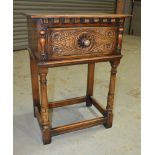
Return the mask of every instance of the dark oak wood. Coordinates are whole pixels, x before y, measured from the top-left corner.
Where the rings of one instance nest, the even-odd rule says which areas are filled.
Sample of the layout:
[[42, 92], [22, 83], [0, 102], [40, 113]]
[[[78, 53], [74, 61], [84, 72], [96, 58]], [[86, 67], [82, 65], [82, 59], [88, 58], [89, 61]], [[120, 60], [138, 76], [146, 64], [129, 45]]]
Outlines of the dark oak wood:
[[42, 122], [41, 115], [38, 109], [39, 108], [35, 106], [34, 108], [35, 112], [35, 115], [38, 121], [38, 125], [39, 124], [41, 131], [42, 129]]
[[31, 76], [32, 90], [33, 103], [34, 115], [36, 118], [35, 111], [35, 106], [39, 107], [37, 108], [40, 109], [40, 102], [39, 91], [38, 76], [38, 67], [31, 55], [30, 56], [30, 64]]
[[86, 101], [86, 96], [81, 96], [83, 97], [78, 97], [70, 99], [62, 100], [61, 101], [49, 102], [48, 106], [50, 107], [48, 108], [55, 108], [64, 106], [76, 104], [81, 103]]
[[106, 123], [106, 118], [102, 117], [98, 117], [98, 118], [87, 120], [71, 124], [58, 127], [54, 128], [51, 129], [51, 131], [53, 135], [54, 136], [62, 134], [69, 132], [72, 132], [78, 130], [87, 128], [98, 125], [103, 124], [104, 124], [105, 121]]
[[87, 81], [87, 91], [86, 95], [87, 97], [86, 102], [86, 106], [91, 106], [92, 104], [92, 102], [90, 102], [90, 96], [93, 96], [93, 91], [94, 81], [94, 77], [95, 63], [88, 63], [88, 74], [87, 78], [88, 76]]
[[[131, 16], [129, 15], [122, 14], [122, 9], [121, 8], [123, 7], [123, 3], [122, 0], [116, 0], [118, 1], [117, 4], [118, 9], [117, 14], [97, 13], [91, 13], [93, 12], [88, 13], [84, 13], [80, 14], [81, 13], [74, 13], [76, 12], [72, 13], [46, 13], [48, 12], [44, 13], [37, 13], [35, 12], [36, 13], [29, 12], [31, 13], [26, 12], [28, 13], [22, 13], [25, 15], [31, 18], [45, 18], [43, 19], [52, 18], [79, 18], [77, 19], [84, 18], [99, 18], [97, 17], [106, 18], [123, 18], [127, 16]], [[119, 14], [120, 12], [121, 14]]]
[[49, 144], [51, 141], [51, 134], [50, 130], [51, 128], [51, 124], [49, 119], [48, 106], [47, 90], [47, 82], [46, 78], [48, 70], [48, 68], [39, 68], [40, 82], [41, 98], [41, 114], [42, 130], [42, 139], [44, 144]]
[[98, 109], [101, 114], [105, 116], [106, 112], [107, 112], [105, 108], [102, 108], [104, 107], [100, 105], [96, 99], [92, 96], [90, 98], [90, 102]]
[[[114, 97], [116, 74], [119, 63], [122, 56], [121, 52], [125, 18], [129, 16], [121, 14], [122, 12], [122, 4], [120, 0], [118, 0], [117, 5], [118, 9], [115, 11], [120, 14], [112, 14], [114, 15], [106, 14], [61, 14], [57, 13], [53, 14], [28, 14], [27, 17], [28, 24], [29, 46], [28, 50], [30, 55], [31, 76], [32, 84], [32, 91], [34, 107], [34, 114], [38, 121], [42, 134], [43, 144], [50, 144], [52, 136], [74, 131], [82, 129], [101, 124], [108, 128], [112, 127]], [[79, 97], [63, 100], [62, 101], [48, 102], [47, 89], [47, 81], [46, 77], [48, 73], [48, 69], [54, 67], [64, 66], [71, 65], [76, 65], [79, 64], [88, 64], [87, 85], [86, 96]], [[51, 108], [55, 108], [86, 102], [86, 106], [94, 105], [94, 107], [104, 116], [84, 121], [58, 127], [52, 128], [51, 122], [48, 110]], [[93, 97], [94, 80], [95, 62], [110, 62], [111, 66], [111, 73], [109, 87], [109, 91], [107, 99], [107, 104], [106, 108], [99, 104], [97, 100]], [[39, 90], [38, 73], [40, 77], [40, 93]]]
[[[47, 62], [53, 60], [78, 59], [87, 58], [102, 57], [114, 55], [119, 55], [120, 45], [119, 39], [123, 33], [123, 29], [125, 17], [128, 17], [128, 15], [106, 15], [99, 14], [97, 15], [82, 15], [84, 16], [76, 15], [57, 15], [53, 14], [49, 15], [51, 16], [47, 15], [40, 17], [42, 16], [35, 16], [39, 18], [34, 18], [30, 15], [27, 15], [28, 23], [29, 44], [29, 48], [31, 49], [34, 56], [39, 61]], [[57, 20], [60, 22], [55, 22]], [[119, 36], [117, 35], [119, 31]], [[71, 21], [74, 19], [74, 22]], [[119, 43], [118, 45], [117, 40]]]
[[106, 116], [108, 117], [107, 122], [104, 124], [106, 128], [110, 128], [112, 127], [113, 115], [113, 108], [114, 98], [115, 84], [116, 78], [117, 68], [120, 62], [119, 60], [115, 61], [112, 61], [110, 62], [111, 66], [111, 73], [109, 86], [109, 90], [107, 100], [107, 104], [106, 108], [107, 112]]
[[85, 64], [93, 62], [94, 63], [100, 62], [104, 62], [114, 60], [118, 60], [122, 58], [122, 57], [121, 53], [120, 55], [107, 56], [103, 57], [96, 57], [86, 58], [74, 59], [70, 59], [61, 61], [59, 60], [55, 61], [39, 62], [38, 61], [38, 66], [41, 67], [41, 66], [44, 67], [42, 66], [47, 67], [54, 67], [65, 66], [72, 65]]

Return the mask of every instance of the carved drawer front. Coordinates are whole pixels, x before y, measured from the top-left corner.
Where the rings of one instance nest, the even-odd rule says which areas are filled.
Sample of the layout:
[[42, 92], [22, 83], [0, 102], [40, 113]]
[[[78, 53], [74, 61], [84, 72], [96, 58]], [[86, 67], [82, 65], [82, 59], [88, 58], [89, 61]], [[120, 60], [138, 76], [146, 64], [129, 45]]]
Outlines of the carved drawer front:
[[116, 46], [117, 30], [117, 27], [86, 27], [84, 28], [55, 28], [50, 30], [48, 36], [49, 54], [51, 58], [58, 58], [72, 56], [70, 57], [89, 56], [99, 56], [108, 55], [112, 54], [115, 50]]

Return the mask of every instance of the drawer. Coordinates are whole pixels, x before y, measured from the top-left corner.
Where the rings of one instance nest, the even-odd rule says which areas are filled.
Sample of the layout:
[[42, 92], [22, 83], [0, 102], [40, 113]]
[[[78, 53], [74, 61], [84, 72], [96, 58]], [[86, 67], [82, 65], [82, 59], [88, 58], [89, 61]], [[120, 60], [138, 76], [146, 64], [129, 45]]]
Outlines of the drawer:
[[48, 54], [50, 59], [61, 58], [67, 58], [90, 57], [108, 55], [113, 54], [116, 48], [117, 32], [117, 27], [78, 27], [74, 28], [53, 28], [49, 29], [48, 34]]

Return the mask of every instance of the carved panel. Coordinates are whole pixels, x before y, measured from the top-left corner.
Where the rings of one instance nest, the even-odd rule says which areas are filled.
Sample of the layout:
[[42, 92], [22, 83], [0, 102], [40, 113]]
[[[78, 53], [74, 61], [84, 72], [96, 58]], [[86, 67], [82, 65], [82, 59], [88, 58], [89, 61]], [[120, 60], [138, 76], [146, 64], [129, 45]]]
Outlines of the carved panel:
[[113, 53], [116, 47], [117, 29], [116, 27], [97, 27], [99, 28], [91, 27], [86, 27], [84, 28], [55, 28], [50, 30], [48, 36], [49, 54], [52, 58], [57, 57], [71, 56], [90, 55], [94, 56], [103, 55], [107, 55]]

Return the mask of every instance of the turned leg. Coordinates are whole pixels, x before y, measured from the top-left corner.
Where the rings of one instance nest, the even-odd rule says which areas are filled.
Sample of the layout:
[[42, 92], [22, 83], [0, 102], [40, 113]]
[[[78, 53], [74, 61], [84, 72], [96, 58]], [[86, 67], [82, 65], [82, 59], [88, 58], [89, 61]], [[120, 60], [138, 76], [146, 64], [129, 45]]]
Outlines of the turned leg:
[[89, 63], [88, 66], [88, 70], [87, 81], [87, 85], [86, 100], [86, 106], [91, 106], [92, 104], [90, 98], [90, 96], [93, 96], [93, 92], [94, 80], [94, 75], [95, 63]]
[[38, 78], [38, 67], [34, 60], [31, 56], [30, 54], [30, 63], [31, 77], [32, 89], [33, 103], [34, 117], [36, 117], [35, 112], [35, 106], [39, 107], [38, 108], [38, 110], [40, 110], [40, 106], [39, 91], [39, 85], [38, 81], [39, 83]]
[[49, 118], [48, 105], [47, 90], [47, 84], [46, 75], [47, 77], [48, 68], [39, 68], [40, 82], [41, 99], [41, 113], [42, 129], [42, 136], [43, 144], [47, 144], [51, 143], [51, 124]]
[[109, 90], [108, 94], [107, 101], [106, 111], [107, 121], [104, 125], [107, 129], [108, 128], [112, 127], [113, 115], [113, 106], [114, 98], [115, 84], [117, 69], [118, 64], [119, 66], [119, 61], [112, 61], [111, 63], [110, 61], [111, 67], [111, 73], [109, 86]]

